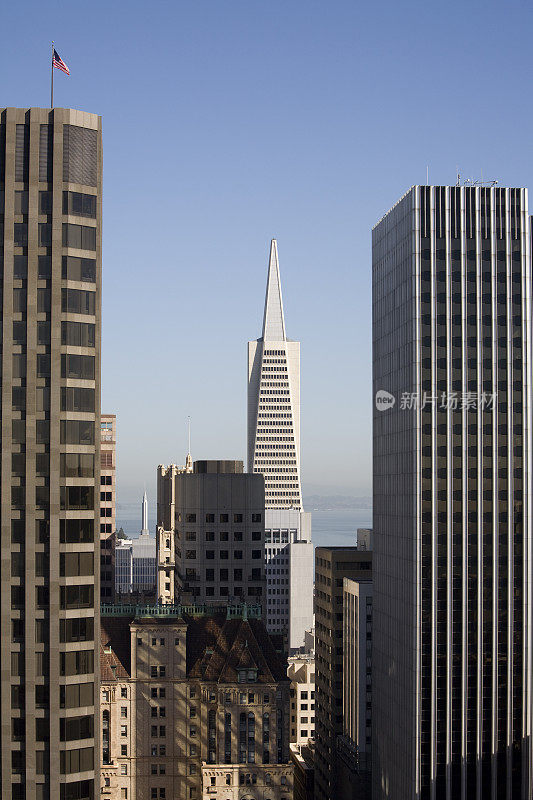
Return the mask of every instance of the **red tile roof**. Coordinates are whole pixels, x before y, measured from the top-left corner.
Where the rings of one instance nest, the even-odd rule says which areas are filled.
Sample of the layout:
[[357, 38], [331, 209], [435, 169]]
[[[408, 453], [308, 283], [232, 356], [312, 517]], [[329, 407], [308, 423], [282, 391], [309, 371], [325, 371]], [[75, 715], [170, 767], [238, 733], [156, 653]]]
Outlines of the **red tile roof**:
[[122, 678], [128, 679], [131, 675], [131, 645], [129, 624], [132, 620], [128, 617], [119, 617], [105, 618], [101, 617], [100, 677], [104, 682]]

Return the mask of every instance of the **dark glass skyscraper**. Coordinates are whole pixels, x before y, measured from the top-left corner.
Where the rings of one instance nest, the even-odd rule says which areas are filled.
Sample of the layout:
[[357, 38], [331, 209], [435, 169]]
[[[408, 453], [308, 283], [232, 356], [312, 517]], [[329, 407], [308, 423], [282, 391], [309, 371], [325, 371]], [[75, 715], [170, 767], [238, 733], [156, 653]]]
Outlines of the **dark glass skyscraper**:
[[413, 186], [373, 229], [374, 460], [373, 798], [397, 800], [497, 800], [530, 800], [532, 789], [531, 751], [532, 607], [531, 462], [531, 285], [530, 227], [526, 189], [474, 186]]
[[98, 622], [99, 582], [99, 556], [101, 196], [101, 119], [95, 115], [69, 109], [6, 109], [0, 111], [0, 237], [2, 345], [0, 542], [1, 546], [0, 585], [0, 797], [12, 800], [93, 800], [98, 773], [95, 746], [97, 735], [94, 707], [98, 702]]

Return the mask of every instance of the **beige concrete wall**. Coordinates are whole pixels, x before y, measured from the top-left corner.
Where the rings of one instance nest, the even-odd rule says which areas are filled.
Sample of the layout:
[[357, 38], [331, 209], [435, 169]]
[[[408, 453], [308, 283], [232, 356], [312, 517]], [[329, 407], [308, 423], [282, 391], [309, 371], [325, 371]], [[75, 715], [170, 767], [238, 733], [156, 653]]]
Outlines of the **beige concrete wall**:
[[[26, 800], [36, 800], [42, 796], [59, 797], [61, 783], [92, 782], [99, 768], [65, 773], [62, 753], [94, 747], [94, 737], [66, 743], [60, 741], [60, 719], [75, 716], [94, 717], [93, 705], [62, 708], [59, 700], [64, 686], [98, 683], [93, 670], [67, 676], [60, 673], [65, 654], [81, 650], [95, 652], [94, 640], [66, 643], [60, 641], [60, 623], [73, 618], [95, 617], [95, 636], [98, 641], [98, 618], [94, 603], [83, 609], [65, 607], [61, 600], [65, 587], [92, 586], [98, 609], [99, 568], [91, 574], [66, 576], [61, 573], [61, 555], [94, 553], [99, 536], [95, 512], [99, 480], [100, 352], [101, 216], [102, 161], [101, 120], [98, 116], [68, 109], [7, 109], [0, 112], [0, 125], [5, 136], [5, 167], [0, 204], [3, 221], [0, 237], [3, 248], [2, 346], [2, 442], [0, 516], [2, 551], [0, 574], [0, 627], [4, 633], [0, 641], [1, 769], [1, 797], [20, 797], [23, 788]], [[64, 128], [67, 124], [96, 132], [95, 178], [91, 185], [68, 182], [73, 173], [64, 169]], [[88, 284], [63, 278], [62, 259], [65, 255], [95, 259], [96, 281]], [[62, 344], [62, 323], [67, 321], [95, 324], [95, 348]], [[94, 456], [94, 477], [77, 478], [60, 475], [61, 455], [83, 453]], [[66, 288], [94, 292], [95, 313], [90, 315], [62, 311], [62, 293]], [[66, 222], [95, 230], [96, 249], [87, 251], [63, 246], [63, 226]], [[94, 388], [95, 403], [92, 411], [61, 410], [61, 388]], [[63, 212], [63, 191], [96, 196], [96, 217], [90, 219]], [[65, 487], [91, 487], [96, 493], [95, 506], [84, 511], [62, 509], [61, 502]], [[62, 377], [62, 355], [94, 356], [94, 379]], [[68, 544], [60, 540], [60, 522], [88, 518], [94, 542]], [[65, 444], [60, 435], [62, 420], [87, 422], [94, 432], [94, 444]], [[15, 276], [14, 256], [27, 256], [27, 278]], [[27, 192], [27, 210], [20, 213], [15, 209], [15, 192]], [[37, 374], [38, 357], [50, 357], [50, 376]], [[50, 148], [40, 148], [42, 125], [50, 126]], [[18, 245], [14, 235], [20, 225], [27, 225], [27, 243]], [[14, 339], [13, 323], [21, 323], [26, 342], [19, 344]], [[50, 192], [51, 206], [44, 214], [39, 204], [41, 192]], [[51, 159], [51, 174], [39, 175], [45, 151]], [[39, 273], [39, 257], [50, 257], [50, 273]], [[16, 158], [17, 131], [27, 136], [27, 147], [20, 149]], [[13, 422], [24, 430], [24, 444], [15, 443]], [[27, 718], [23, 732], [17, 736], [12, 719]], [[13, 474], [12, 456], [23, 463], [23, 475]], [[27, 162], [26, 175], [16, 175], [17, 163]], [[49, 432], [42, 441], [39, 432], [48, 418]], [[14, 403], [13, 389], [24, 401], [22, 408]], [[12, 523], [21, 525], [20, 533], [12, 536]], [[49, 244], [38, 237], [49, 230]], [[19, 311], [13, 303], [24, 297]], [[13, 705], [15, 693], [24, 701]], [[47, 495], [37, 503], [36, 493]], [[40, 323], [49, 324], [48, 335]]]

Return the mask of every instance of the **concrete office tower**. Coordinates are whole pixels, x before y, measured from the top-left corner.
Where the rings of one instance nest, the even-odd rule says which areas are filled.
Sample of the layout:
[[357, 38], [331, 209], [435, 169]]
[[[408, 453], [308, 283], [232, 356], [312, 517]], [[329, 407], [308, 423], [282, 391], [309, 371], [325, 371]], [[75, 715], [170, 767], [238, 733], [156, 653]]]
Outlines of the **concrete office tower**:
[[160, 602], [171, 604], [187, 597], [198, 603], [264, 602], [264, 483], [260, 475], [243, 474], [243, 461], [195, 461], [192, 473], [173, 466], [158, 466], [157, 550], [158, 572], [157, 597]]
[[338, 739], [344, 733], [343, 697], [343, 579], [364, 580], [372, 577], [372, 552], [354, 547], [317, 547], [315, 554], [315, 800], [346, 800], [340, 794], [337, 780], [339, 759], [337, 751]]
[[0, 111], [0, 254], [2, 258], [2, 401], [1, 518], [0, 649], [1, 672], [0, 797], [12, 800], [92, 800], [98, 771], [94, 756], [96, 729], [94, 710], [95, 640], [98, 634], [99, 576], [100, 392], [101, 181], [102, 170], [101, 117], [70, 109], [6, 109]]
[[374, 445], [373, 792], [373, 797], [400, 800], [444, 798], [502, 798], [520, 800], [531, 797], [531, 620], [532, 606], [531, 484], [531, 252], [526, 189], [477, 186], [413, 186], [373, 230]]
[[302, 511], [300, 469], [300, 343], [286, 338], [276, 239], [271, 244], [262, 337], [248, 343], [248, 471], [265, 475], [265, 518], [266, 570], [267, 582], [266, 611], [267, 627], [270, 632], [288, 632], [288, 645], [292, 651], [304, 646], [304, 631], [312, 626], [313, 587], [309, 577], [313, 569], [313, 548], [311, 538], [311, 515]]
[[116, 521], [116, 416], [112, 414], [101, 414], [101, 436], [100, 453], [101, 463], [100, 486], [100, 595], [103, 603], [112, 602], [114, 593], [114, 556]]

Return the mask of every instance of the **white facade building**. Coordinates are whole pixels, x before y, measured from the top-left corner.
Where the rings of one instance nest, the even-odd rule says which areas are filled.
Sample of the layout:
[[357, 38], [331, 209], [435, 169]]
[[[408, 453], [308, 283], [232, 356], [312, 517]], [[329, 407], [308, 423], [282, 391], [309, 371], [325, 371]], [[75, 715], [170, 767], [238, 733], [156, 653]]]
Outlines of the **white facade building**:
[[300, 473], [300, 343], [286, 338], [276, 239], [271, 244], [262, 337], [248, 343], [248, 471], [263, 474], [265, 482], [265, 505], [266, 611], [267, 628], [271, 633], [288, 631], [289, 649], [296, 650], [303, 646], [305, 630], [313, 626], [313, 547], [311, 539], [311, 514], [303, 512]]
[[300, 745], [306, 745], [314, 741], [315, 733], [315, 660], [313, 654], [306, 653], [289, 658], [287, 675], [291, 681], [290, 737], [290, 741]]

